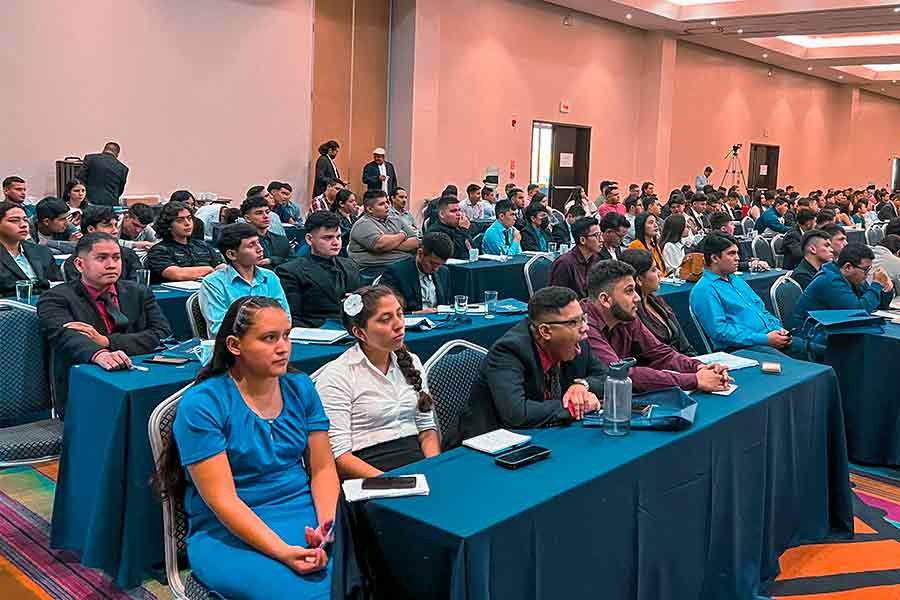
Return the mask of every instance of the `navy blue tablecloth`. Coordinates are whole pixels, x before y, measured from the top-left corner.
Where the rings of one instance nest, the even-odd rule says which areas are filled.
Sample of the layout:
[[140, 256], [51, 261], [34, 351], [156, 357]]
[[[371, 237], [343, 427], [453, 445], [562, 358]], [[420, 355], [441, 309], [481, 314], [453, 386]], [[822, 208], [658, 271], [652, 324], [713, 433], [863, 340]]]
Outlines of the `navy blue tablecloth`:
[[[371, 501], [341, 506], [341, 523], [353, 523], [353, 537], [342, 536], [336, 549], [333, 598], [347, 598], [361, 570], [375, 569], [378, 598], [475, 600], [488, 599], [544, 600], [596, 598], [647, 600], [755, 600], [761, 581], [778, 575], [778, 556], [791, 545], [821, 540], [830, 534], [850, 538], [853, 525], [843, 418], [835, 374], [829, 367], [783, 358], [784, 375], [768, 377], [755, 368], [733, 372], [740, 389], [728, 397], [695, 394], [699, 404], [695, 425], [683, 432], [634, 431], [625, 438], [610, 438], [599, 430], [578, 426], [532, 431], [533, 442], [553, 450], [550, 459], [511, 472], [495, 466], [491, 457], [463, 448], [399, 469], [398, 473], [425, 473], [430, 487], [430, 496]], [[356, 561], [353, 546], [365, 546], [365, 561]], [[738, 353], [761, 360], [772, 355], [746, 350]]]
[[186, 310], [187, 299], [191, 296], [193, 292], [166, 288], [159, 285], [152, 286], [153, 292], [162, 313], [168, 320], [172, 330], [172, 336], [179, 340], [186, 340], [193, 337]]
[[[158, 403], [190, 382], [200, 366], [194, 362], [186, 366], [148, 365], [149, 371], [106, 372], [94, 365], [80, 365], [71, 369], [63, 442], [51, 528], [52, 547], [80, 552], [82, 565], [103, 570], [125, 589], [142, 582], [146, 570], [163, 562], [161, 508], [151, 494], [148, 483], [153, 466], [147, 431], [149, 416]], [[523, 316], [498, 316], [490, 320], [476, 315], [452, 328], [435, 329], [429, 332], [407, 332], [407, 345], [424, 362], [447, 341], [460, 338], [488, 347]], [[309, 374], [338, 356], [349, 346], [303, 345], [294, 343], [291, 361], [294, 366]]]
[[470, 302], [483, 302], [484, 291], [490, 290], [499, 291], [499, 298], [513, 298], [528, 302], [528, 293], [524, 275], [524, 266], [532, 256], [521, 255], [511, 258], [505, 262], [490, 260], [480, 260], [476, 262], [468, 262], [460, 264], [449, 264], [451, 287], [453, 294], [464, 294], [468, 296]]
[[[690, 317], [689, 308], [689, 296], [694, 284], [688, 283], [677, 285], [663, 283], [660, 288], [659, 293], [674, 311], [688, 339], [696, 351], [702, 355], [704, 351], [699, 333]], [[772, 270], [760, 273], [745, 273], [741, 274], [752, 288], [763, 300], [768, 310], [773, 311], [769, 289], [776, 279], [787, 272], [781, 269], [772, 269]]]
[[900, 466], [900, 403], [898, 399], [897, 381], [893, 376], [893, 358], [900, 355], [900, 325], [887, 323], [883, 334], [845, 335], [830, 336], [825, 359], [837, 372], [841, 387], [845, 415], [849, 458], [856, 463]]

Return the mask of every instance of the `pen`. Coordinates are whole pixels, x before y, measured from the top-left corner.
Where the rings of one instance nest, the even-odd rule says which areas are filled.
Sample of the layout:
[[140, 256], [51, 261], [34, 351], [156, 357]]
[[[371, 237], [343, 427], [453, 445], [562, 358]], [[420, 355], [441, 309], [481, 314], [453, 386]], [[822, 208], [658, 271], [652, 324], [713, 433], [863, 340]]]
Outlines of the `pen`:
[[144, 372], [148, 372], [149, 368], [137, 365], [132, 365], [131, 369], [140, 371]]
[[333, 542], [333, 533], [336, 526], [333, 520], [327, 534], [323, 534], [322, 540], [316, 548], [323, 549], [327, 545]]

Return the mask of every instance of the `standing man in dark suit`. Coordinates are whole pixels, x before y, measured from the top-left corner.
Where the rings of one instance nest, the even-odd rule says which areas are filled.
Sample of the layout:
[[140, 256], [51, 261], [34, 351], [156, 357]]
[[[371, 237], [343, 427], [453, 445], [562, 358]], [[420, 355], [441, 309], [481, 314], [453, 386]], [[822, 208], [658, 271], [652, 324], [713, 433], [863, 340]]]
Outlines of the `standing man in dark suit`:
[[120, 198], [124, 191], [128, 174], [128, 167], [118, 160], [120, 149], [119, 143], [114, 142], [108, 142], [101, 153], [86, 155], [82, 166], [76, 177], [86, 183], [88, 203], [97, 205], [118, 206]]
[[414, 256], [395, 262], [384, 271], [380, 283], [389, 286], [404, 297], [406, 312], [435, 312], [438, 305], [448, 305], [452, 303], [452, 293], [450, 287], [450, 274], [444, 263], [452, 256], [453, 243], [446, 234], [439, 232], [430, 232], [423, 237], [421, 245]]
[[48, 289], [50, 281], [62, 281], [62, 276], [50, 250], [29, 240], [29, 223], [25, 211], [20, 205], [3, 200], [0, 204], [0, 296], [14, 296], [16, 280], [34, 280], [36, 292]]
[[600, 407], [607, 367], [593, 356], [589, 345], [586, 319], [575, 293], [570, 289], [551, 286], [540, 290], [528, 301], [528, 318], [514, 326], [494, 344], [484, 361], [471, 389], [468, 405], [460, 417], [462, 437], [466, 438], [500, 428], [530, 428], [565, 425]]
[[319, 146], [318, 151], [320, 155], [317, 160], [315, 166], [315, 177], [313, 191], [313, 197], [319, 196], [325, 191], [329, 180], [341, 181], [340, 174], [335, 162], [334, 161], [340, 149], [339, 143], [334, 140], [329, 140]]
[[276, 275], [280, 278], [290, 309], [293, 325], [303, 327], [320, 327], [326, 319], [340, 320], [342, 312], [341, 303], [345, 296], [361, 286], [359, 270], [355, 262], [348, 258], [339, 256], [342, 246], [340, 219], [336, 213], [329, 211], [314, 211], [307, 216], [305, 238], [310, 250], [309, 255], [293, 259], [276, 267]]
[[41, 296], [37, 307], [41, 325], [50, 346], [56, 354], [54, 380], [60, 409], [64, 404], [69, 366], [76, 364], [94, 363], [107, 370], [131, 369], [132, 363], [130, 356], [152, 352], [171, 332], [169, 324], [163, 315], [150, 289], [138, 283], [120, 280], [121, 268], [121, 250], [117, 238], [103, 233], [92, 233], [79, 240], [76, 250], [75, 267], [82, 274], [79, 279], [57, 286]]
[[364, 166], [362, 180], [369, 191], [378, 190], [383, 190], [389, 198], [394, 195], [399, 184], [397, 178], [395, 170], [393, 165], [385, 160], [385, 149], [380, 147], [373, 150], [373, 161]]
[[294, 253], [286, 236], [276, 234], [271, 231], [272, 213], [267, 199], [261, 196], [254, 196], [244, 200], [240, 208], [241, 216], [256, 229], [259, 235], [259, 241], [264, 253], [264, 257], [259, 266], [275, 269], [279, 265], [290, 260]]

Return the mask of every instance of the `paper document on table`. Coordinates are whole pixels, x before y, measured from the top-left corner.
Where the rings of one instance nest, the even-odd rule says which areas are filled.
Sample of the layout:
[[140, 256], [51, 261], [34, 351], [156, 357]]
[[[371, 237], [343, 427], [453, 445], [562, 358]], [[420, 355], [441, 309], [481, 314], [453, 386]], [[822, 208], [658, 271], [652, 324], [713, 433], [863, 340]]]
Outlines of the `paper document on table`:
[[489, 260], [501, 262], [506, 262], [510, 257], [505, 255], [489, 254], [483, 253], [479, 255], [479, 259]]
[[414, 488], [396, 489], [362, 489], [363, 479], [353, 479], [344, 481], [342, 486], [347, 502], [353, 502], [378, 498], [388, 498], [412, 496], [426, 496], [430, 494], [430, 489], [426, 478], [424, 474], [411, 474], [403, 476], [416, 477], [416, 484]]
[[346, 331], [333, 329], [322, 329], [295, 327], [291, 329], [289, 336], [292, 342], [329, 344], [336, 342], [344, 338], [348, 335]]
[[726, 390], [716, 391], [711, 392], [712, 394], [724, 396], [728, 396], [732, 394], [738, 387], [738, 386], [734, 384], [730, 384]]
[[[467, 310], [466, 314], [473, 315], [486, 314], [486, 306], [482, 303], [480, 304], [469, 304]], [[451, 314], [455, 312], [453, 305], [438, 305], [437, 310], [438, 314]]]
[[531, 436], [522, 434], [518, 434], [505, 429], [498, 429], [465, 440], [461, 443], [465, 446], [491, 455], [495, 455], [507, 450], [526, 444], [531, 440]]
[[900, 310], [900, 295], [892, 300], [890, 304], [890, 308], [896, 310]]
[[469, 262], [468, 260], [465, 260], [451, 257], [446, 260], [446, 264], [450, 265], [454, 265], [465, 264]]
[[713, 353], [694, 357], [705, 364], [720, 364], [731, 370], [736, 370], [759, 365], [759, 362], [753, 359], [745, 358], [724, 352], [715, 352]]
[[873, 316], [877, 316], [885, 318], [895, 323], [900, 323], [900, 312], [893, 310], [877, 310], [872, 313]]
[[195, 291], [200, 289], [203, 284], [199, 281], [194, 281], [193, 280], [189, 281], [167, 282], [160, 284], [165, 288], [186, 291]]

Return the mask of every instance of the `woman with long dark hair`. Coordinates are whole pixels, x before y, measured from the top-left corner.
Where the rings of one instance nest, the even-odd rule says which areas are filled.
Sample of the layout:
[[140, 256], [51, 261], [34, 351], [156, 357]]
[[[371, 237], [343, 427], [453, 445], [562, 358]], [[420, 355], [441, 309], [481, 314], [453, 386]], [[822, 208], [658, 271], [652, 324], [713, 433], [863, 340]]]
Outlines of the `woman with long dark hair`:
[[329, 434], [338, 472], [346, 479], [377, 476], [384, 472], [440, 453], [440, 446], [430, 397], [419, 358], [408, 351], [404, 343], [405, 328], [402, 302], [394, 291], [386, 286], [367, 286], [358, 290], [343, 302], [342, 320], [347, 331], [357, 339], [357, 344], [326, 366], [316, 379], [316, 387], [331, 423]]
[[80, 227], [81, 217], [84, 211], [88, 206], [86, 199], [86, 184], [77, 178], [73, 178], [65, 184], [62, 199], [69, 206], [70, 210], [68, 221], [77, 227]]
[[338, 215], [340, 219], [340, 226], [342, 241], [342, 245], [341, 256], [346, 256], [347, 248], [349, 244], [349, 238], [352, 227], [358, 218], [358, 204], [356, 195], [350, 190], [345, 188], [341, 190], [336, 194], [335, 199], [330, 208], [330, 210]]
[[635, 269], [636, 290], [641, 298], [638, 308], [638, 316], [647, 328], [662, 342], [672, 347], [677, 351], [688, 356], [696, 356], [697, 353], [686, 338], [674, 312], [668, 305], [657, 293], [660, 287], [661, 273], [652, 255], [646, 250], [629, 249], [620, 253], [619, 260], [627, 263]]
[[214, 592], [230, 599], [328, 598], [330, 594], [330, 568], [324, 545], [334, 520], [339, 484], [327, 433], [329, 422], [312, 382], [306, 375], [289, 372], [291, 320], [277, 301], [266, 297], [250, 296], [237, 299], [230, 307], [217, 334], [211, 363], [201, 370], [178, 404], [172, 435], [157, 468], [156, 486], [160, 494], [175, 501], [183, 498], [189, 529], [187, 552], [193, 573]]
[[637, 216], [635, 220], [635, 238], [629, 246], [629, 248], [649, 251], [661, 273], [666, 273], [666, 267], [661, 254], [659, 242], [659, 227], [657, 217], [648, 211]]
[[686, 253], [685, 249], [691, 237], [684, 214], [672, 214], [665, 220], [659, 243], [667, 275], [677, 271], [683, 262]]

